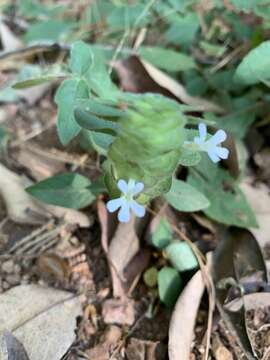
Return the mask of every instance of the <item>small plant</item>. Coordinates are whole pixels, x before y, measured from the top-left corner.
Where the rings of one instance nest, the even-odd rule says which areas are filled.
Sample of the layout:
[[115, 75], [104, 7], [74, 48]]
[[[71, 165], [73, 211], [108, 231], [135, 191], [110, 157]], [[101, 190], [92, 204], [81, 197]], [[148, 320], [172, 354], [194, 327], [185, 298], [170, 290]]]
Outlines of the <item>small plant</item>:
[[[200, 118], [187, 115], [193, 110], [192, 106], [184, 106], [161, 95], [148, 93], [137, 95], [120, 91], [112, 81], [107, 70], [105, 61], [100, 52], [79, 40], [72, 45], [68, 67], [63, 67], [56, 72], [49, 69], [35, 77], [21, 79], [15, 84], [15, 88], [30, 86], [59, 77], [65, 78], [56, 93], [55, 100], [58, 106], [58, 116], [57, 125], [59, 137], [63, 144], [67, 144], [75, 137], [82, 141], [86, 138], [95, 150], [103, 156], [102, 166], [104, 183], [111, 199], [106, 205], [110, 213], [119, 209], [118, 220], [124, 222], [129, 221], [131, 212], [140, 217], [145, 215], [145, 207], [152, 199], [161, 196], [177, 209], [183, 211], [209, 210], [208, 214], [215, 214], [210, 209], [214, 206], [209, 198], [208, 193], [201, 183], [204, 170], [200, 168], [200, 163], [206, 163], [211, 172], [216, 173], [216, 179], [231, 178], [225, 170], [211, 167], [210, 162], [216, 163], [222, 159], [228, 159], [229, 149], [221, 146], [227, 135], [224, 130], [219, 130], [213, 135], [207, 133], [207, 128]], [[34, 185], [27, 189], [31, 194], [46, 202], [74, 208], [84, 207], [90, 204], [98, 193], [96, 185], [81, 175], [71, 174], [63, 174]], [[239, 208], [248, 214], [243, 222], [239, 217], [238, 224], [244, 226], [255, 224], [244, 198], [241, 194], [245, 206], [238, 200], [232, 198], [232, 205], [239, 214]], [[178, 180], [175, 176], [178, 165], [194, 167], [186, 182]], [[216, 220], [226, 223], [225, 214]], [[99, 190], [104, 193], [105, 188], [101, 186]], [[204, 153], [208, 154], [209, 160], [205, 158]], [[48, 195], [54, 190], [54, 196]], [[237, 188], [237, 194], [242, 192]]]

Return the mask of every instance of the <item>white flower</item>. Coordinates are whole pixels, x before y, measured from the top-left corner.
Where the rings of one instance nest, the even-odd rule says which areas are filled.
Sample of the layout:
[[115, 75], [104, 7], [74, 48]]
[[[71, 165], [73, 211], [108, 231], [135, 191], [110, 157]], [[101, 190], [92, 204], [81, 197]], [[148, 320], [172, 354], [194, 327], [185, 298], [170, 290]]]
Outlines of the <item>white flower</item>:
[[128, 222], [131, 216], [130, 211], [133, 211], [137, 217], [143, 217], [145, 214], [145, 208], [134, 200], [134, 196], [138, 195], [144, 188], [144, 184], [141, 182], [135, 182], [135, 180], [131, 179], [127, 183], [124, 179], [120, 179], [117, 184], [118, 187], [122, 193], [121, 197], [109, 201], [106, 205], [109, 212], [113, 212], [120, 208], [120, 210], [118, 213], [118, 220], [121, 222]]
[[204, 151], [208, 153], [208, 155], [213, 162], [216, 163], [222, 159], [227, 159], [229, 155], [229, 150], [226, 148], [220, 146], [221, 143], [226, 140], [227, 136], [224, 130], [219, 130], [208, 140], [206, 140], [207, 136], [207, 128], [205, 124], [201, 123], [199, 125], [199, 137], [195, 137], [194, 139], [194, 143], [199, 146], [199, 150]]

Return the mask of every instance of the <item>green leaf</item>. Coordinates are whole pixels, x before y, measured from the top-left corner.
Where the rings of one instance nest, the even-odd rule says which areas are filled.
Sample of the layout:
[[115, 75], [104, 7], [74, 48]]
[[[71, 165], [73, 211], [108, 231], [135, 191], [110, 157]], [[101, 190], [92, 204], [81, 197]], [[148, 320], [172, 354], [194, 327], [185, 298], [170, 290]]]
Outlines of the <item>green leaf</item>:
[[113, 133], [117, 132], [119, 127], [117, 123], [112, 121], [106, 120], [103, 119], [90, 113], [88, 113], [78, 108], [76, 108], [74, 114], [75, 118], [77, 122], [81, 127], [86, 129], [88, 130], [100, 132], [113, 132]]
[[159, 271], [158, 276], [158, 288], [160, 300], [168, 307], [173, 307], [179, 295], [182, 288], [182, 281], [180, 275], [177, 270], [171, 267], [164, 267]]
[[30, 26], [24, 36], [24, 40], [28, 43], [42, 40], [45, 41], [53, 41], [57, 42], [63, 40], [67, 38], [68, 34], [74, 26], [74, 23], [50, 19], [52, 20], [47, 20], [38, 22]]
[[42, 181], [34, 185], [27, 188], [26, 191], [39, 200], [48, 204], [77, 209], [83, 208], [91, 204], [95, 200], [95, 196], [93, 194], [91, 190], [91, 183], [89, 179], [81, 175], [72, 173], [67, 173], [65, 174], [57, 175]]
[[37, 65], [27, 65], [22, 68], [20, 72], [16, 78], [16, 82], [11, 86], [15, 89], [22, 89], [42, 84], [51, 81], [61, 78], [65, 77], [69, 74], [62, 70], [60, 66], [53, 66], [48, 69], [44, 69]]
[[156, 229], [152, 235], [151, 241], [153, 245], [159, 249], [163, 249], [165, 247], [172, 241], [172, 237], [173, 233], [171, 226], [168, 221], [164, 218], [162, 218]]
[[190, 174], [187, 180], [189, 184], [195, 187], [205, 195], [210, 200], [210, 206], [204, 210], [205, 214], [217, 221], [229, 225], [235, 225], [241, 227], [257, 227], [255, 216], [244, 195], [233, 178], [229, 174], [228, 172], [220, 168], [215, 164], [214, 164], [208, 159], [206, 154], [203, 154], [201, 162], [196, 167], [191, 169]]
[[79, 135], [80, 143], [80, 144], [85, 150], [89, 150], [89, 148], [96, 150], [99, 154], [106, 156], [110, 146], [114, 140], [116, 138], [110, 134], [94, 132], [83, 129], [82, 130]]
[[154, 267], [150, 267], [152, 268], [147, 269], [144, 274], [143, 277], [144, 282], [148, 287], [153, 288], [157, 285], [158, 272], [156, 268]]
[[165, 198], [171, 206], [180, 211], [190, 212], [197, 211], [207, 208], [210, 204], [206, 196], [194, 187], [184, 181], [178, 180], [174, 178], [172, 184], [170, 191], [165, 195]]
[[192, 250], [188, 244], [186, 242], [182, 241], [183, 242], [175, 242], [171, 244], [166, 247], [165, 252], [168, 258], [174, 267], [181, 272], [190, 270], [198, 267], [198, 263], [196, 258]]
[[188, 166], [193, 166], [197, 165], [200, 161], [201, 160], [201, 156], [199, 152], [196, 152], [182, 147], [181, 154], [179, 160], [179, 165]]
[[[124, 112], [119, 109], [113, 107], [105, 104], [99, 101], [91, 99], [85, 100], [78, 100], [76, 104], [75, 114], [75, 118], [79, 125], [85, 129], [99, 132], [108, 131], [115, 133], [118, 131], [119, 126], [117, 122], [112, 120], [112, 118], [118, 118], [123, 116]], [[107, 117], [110, 119], [103, 119]]]
[[196, 67], [194, 60], [189, 56], [183, 53], [177, 52], [173, 50], [169, 49], [165, 49], [160, 47], [153, 47], [147, 46], [149, 47], [140, 47], [139, 54], [146, 60], [157, 67], [167, 71], [177, 72], [178, 71], [186, 71], [192, 69]]
[[42, 4], [38, 1], [30, 0], [20, 0], [17, 5], [18, 7], [19, 13], [24, 17], [28, 19], [30, 18], [45, 17], [49, 17], [57, 15], [64, 11], [66, 9], [64, 5], [57, 5], [55, 6]]
[[87, 98], [89, 95], [89, 91], [87, 85], [84, 80], [74, 79], [66, 79], [61, 85], [58, 89], [55, 97], [55, 101], [58, 106], [58, 110], [57, 127], [60, 140], [65, 145], [79, 133], [80, 127], [76, 121], [74, 117], [74, 109], [77, 99], [82, 98]]
[[[133, 5], [129, 4], [127, 5], [116, 6], [111, 12], [107, 18], [108, 23], [111, 29], [120, 31], [125, 30], [131, 27], [136, 27], [140, 26], [141, 27], [147, 24], [150, 19], [148, 15], [147, 8], [142, 4], [135, 4]], [[144, 16], [140, 15], [144, 14]]]
[[247, 54], [239, 65], [236, 70], [235, 77], [235, 81], [242, 83], [246, 85], [250, 85], [270, 80], [270, 41], [265, 41], [259, 45], [259, 46], [252, 50]]
[[92, 65], [88, 72], [85, 75], [85, 79], [92, 90], [96, 94], [101, 98], [109, 100], [113, 100], [118, 97], [119, 91], [116, 85], [112, 81], [107, 68], [106, 64], [106, 60], [104, 56], [104, 52], [99, 50], [96, 46], [91, 46], [94, 56]]
[[0, 92], [0, 103], [4, 102], [5, 103], [10, 103], [14, 102], [19, 101], [20, 98], [19, 97], [17, 93], [12, 87], [8, 86], [6, 87], [1, 89]]
[[84, 111], [92, 113], [99, 116], [104, 117], [117, 118], [122, 116], [126, 113], [124, 111], [119, 109], [115, 107], [115, 103], [114, 102], [104, 101], [100, 99], [96, 98], [95, 99], [91, 98], [93, 99], [79, 99], [76, 104], [78, 108], [82, 109]]
[[192, 43], [192, 42], [195, 37], [196, 33], [200, 27], [198, 15], [194, 12], [189, 12], [191, 13], [187, 13], [183, 16], [178, 15], [174, 16], [173, 21], [171, 21], [171, 25], [167, 31], [166, 30], [165, 36], [169, 41], [175, 44], [180, 45], [186, 46]]
[[72, 45], [70, 55], [70, 64], [71, 71], [75, 74], [82, 76], [86, 73], [93, 64], [93, 60], [94, 56], [90, 46], [81, 41], [77, 41]]

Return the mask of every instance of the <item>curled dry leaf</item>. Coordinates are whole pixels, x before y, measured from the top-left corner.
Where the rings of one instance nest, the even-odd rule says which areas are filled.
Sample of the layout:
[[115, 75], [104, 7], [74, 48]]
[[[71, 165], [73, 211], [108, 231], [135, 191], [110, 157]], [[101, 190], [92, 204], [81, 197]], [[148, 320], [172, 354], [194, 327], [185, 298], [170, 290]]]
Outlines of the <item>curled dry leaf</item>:
[[[100, 199], [98, 202], [98, 214], [102, 229], [102, 234], [101, 238], [102, 246], [106, 254], [110, 268], [113, 285], [113, 294], [115, 298], [120, 297], [125, 297], [125, 284], [124, 271], [128, 274], [128, 264], [130, 264], [132, 259], [139, 253], [140, 248], [139, 237], [143, 229], [145, 219], [136, 219], [133, 217], [129, 223], [118, 223], [116, 230], [110, 219], [112, 220], [113, 216], [109, 216], [105, 205]], [[137, 273], [142, 271], [139, 266]], [[109, 245], [110, 234], [111, 236], [111, 240]], [[135, 276], [133, 271], [133, 277]]]
[[106, 300], [103, 304], [102, 313], [103, 318], [105, 323], [110, 324], [131, 325], [133, 324], [135, 320], [135, 316], [134, 301], [125, 297], [120, 298], [122, 299], [110, 299]]
[[121, 330], [119, 327], [112, 325], [107, 330], [105, 334], [104, 339], [97, 345], [91, 349], [85, 352], [87, 353], [89, 359], [98, 360], [105, 360], [112, 359], [112, 360], [115, 358], [111, 358], [111, 355], [118, 342], [119, 342], [122, 334], [121, 335]]
[[200, 303], [205, 287], [201, 271], [198, 271], [191, 279], [182, 292], [177, 301], [171, 320], [169, 330], [169, 360], [190, 360], [190, 352], [193, 336], [194, 329], [197, 313]]
[[269, 218], [270, 214], [270, 202], [269, 187], [262, 183], [258, 184], [255, 186], [251, 185], [253, 179], [246, 179], [246, 181], [241, 184], [241, 188], [245, 195], [255, 214], [259, 227], [255, 229], [254, 227], [250, 229], [251, 233], [255, 236], [258, 242], [262, 248], [269, 242], [270, 224]]
[[87, 216], [81, 212], [73, 209], [69, 209], [53, 206], [42, 204], [25, 192], [24, 188], [29, 185], [29, 181], [21, 178], [15, 173], [7, 169], [4, 165], [0, 164], [0, 194], [6, 205], [8, 216], [15, 222], [34, 225], [37, 224], [42, 224], [48, 220], [53, 215], [60, 218], [64, 217], [66, 221], [73, 224], [77, 224], [81, 227], [90, 227], [90, 222]]
[[215, 336], [213, 339], [212, 349], [214, 356], [216, 360], [233, 360], [233, 356], [231, 352], [224, 346], [222, 342], [218, 336]]
[[127, 360], [161, 360], [165, 358], [166, 354], [165, 346], [163, 346], [163, 344], [159, 342], [148, 341], [134, 338], [131, 338], [127, 346], [126, 350], [126, 354]]
[[112, 65], [117, 72], [124, 90], [132, 92], [157, 92], [169, 97], [179, 100], [184, 103], [195, 107], [201, 111], [212, 111], [218, 113], [224, 113], [224, 109], [214, 103], [207, 100], [189, 95], [183, 85], [178, 82], [151, 64], [141, 59], [137, 55], [133, 55], [126, 59], [115, 61]]
[[0, 332], [6, 329], [12, 332], [24, 346], [31, 360], [59, 360], [66, 352], [75, 339], [76, 317], [81, 315], [81, 305], [78, 297], [68, 292], [34, 285], [21, 285], [11, 289], [0, 296], [0, 316], [1, 320], [0, 327]]

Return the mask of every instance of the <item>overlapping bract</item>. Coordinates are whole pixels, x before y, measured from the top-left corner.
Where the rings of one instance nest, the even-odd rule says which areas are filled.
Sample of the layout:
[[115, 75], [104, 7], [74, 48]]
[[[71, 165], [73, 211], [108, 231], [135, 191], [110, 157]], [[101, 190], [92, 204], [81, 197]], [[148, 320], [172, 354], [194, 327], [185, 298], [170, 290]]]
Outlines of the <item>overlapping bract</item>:
[[179, 159], [181, 146], [184, 140], [184, 133], [185, 117], [179, 110], [179, 105], [172, 100], [166, 99], [165, 97], [151, 94], [141, 95], [129, 95], [124, 98], [128, 105], [127, 115], [119, 120], [120, 128], [115, 140], [111, 146], [108, 153], [107, 174], [106, 172], [105, 181], [112, 196], [116, 197], [118, 193], [117, 186], [118, 179], [132, 179], [143, 182], [145, 186], [143, 192], [138, 199], [140, 203], [145, 203], [151, 199], [167, 192], [170, 188], [173, 174]]

